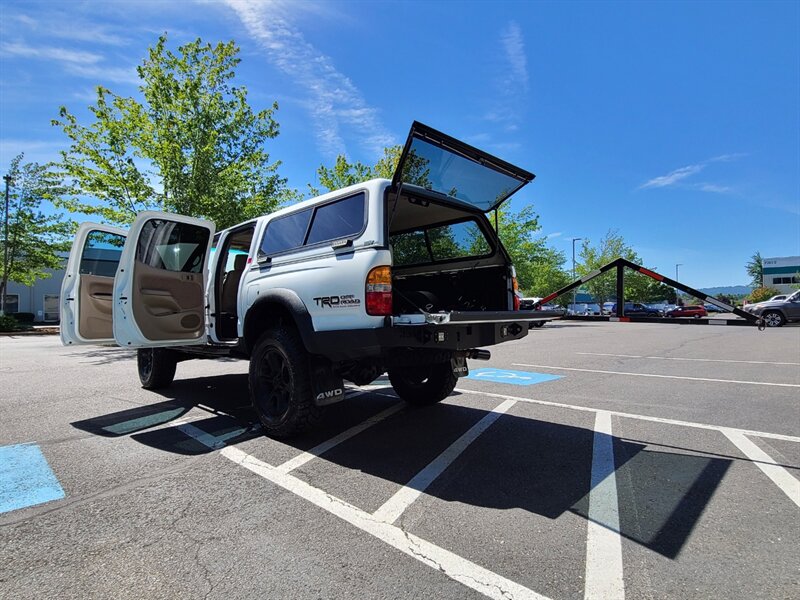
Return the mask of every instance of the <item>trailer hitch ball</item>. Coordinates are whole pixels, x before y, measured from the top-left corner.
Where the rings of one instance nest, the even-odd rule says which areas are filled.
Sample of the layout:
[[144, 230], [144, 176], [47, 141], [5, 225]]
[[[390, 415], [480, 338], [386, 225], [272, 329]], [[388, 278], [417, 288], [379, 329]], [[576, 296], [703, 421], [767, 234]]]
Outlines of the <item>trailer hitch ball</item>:
[[483, 349], [471, 349], [467, 351], [467, 358], [478, 360], [482, 360], [486, 361], [490, 360], [491, 356], [490, 351]]

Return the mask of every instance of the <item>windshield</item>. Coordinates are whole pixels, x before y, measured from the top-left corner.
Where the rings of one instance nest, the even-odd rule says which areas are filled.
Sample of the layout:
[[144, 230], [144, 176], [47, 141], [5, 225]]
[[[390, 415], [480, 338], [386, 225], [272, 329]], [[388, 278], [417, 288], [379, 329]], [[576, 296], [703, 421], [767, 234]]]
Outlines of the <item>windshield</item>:
[[533, 178], [532, 174], [421, 124], [415, 122], [395, 173], [394, 182], [421, 187], [475, 207], [485, 212], [491, 210], [503, 202]]

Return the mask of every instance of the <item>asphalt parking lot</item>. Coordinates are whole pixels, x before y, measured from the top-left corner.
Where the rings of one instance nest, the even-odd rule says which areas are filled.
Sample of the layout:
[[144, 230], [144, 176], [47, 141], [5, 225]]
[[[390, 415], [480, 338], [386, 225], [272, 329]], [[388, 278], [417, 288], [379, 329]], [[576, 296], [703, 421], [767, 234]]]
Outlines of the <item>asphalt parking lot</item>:
[[470, 362], [471, 377], [460, 380], [456, 393], [438, 406], [413, 410], [398, 400], [385, 380], [349, 392], [347, 401], [330, 407], [323, 428], [288, 444], [261, 436], [248, 405], [245, 361], [192, 361], [179, 364], [175, 384], [158, 394], [139, 388], [134, 354], [126, 349], [61, 347], [56, 336], [0, 338], [0, 597], [202, 598], [797, 598], [800, 587], [800, 326], [769, 329], [661, 324], [554, 322], [519, 341], [495, 347], [491, 362]]

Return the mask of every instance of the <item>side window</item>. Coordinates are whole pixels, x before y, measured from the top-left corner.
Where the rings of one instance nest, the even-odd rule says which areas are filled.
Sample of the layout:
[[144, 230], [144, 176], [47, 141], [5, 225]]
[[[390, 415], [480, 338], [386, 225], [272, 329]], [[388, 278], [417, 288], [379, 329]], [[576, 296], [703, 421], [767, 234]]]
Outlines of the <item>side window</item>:
[[364, 224], [364, 216], [366, 195], [362, 193], [342, 200], [322, 206], [316, 209], [311, 227], [306, 241], [307, 245], [349, 237], [360, 232]]
[[261, 252], [265, 254], [270, 255], [302, 246], [311, 216], [311, 208], [270, 221], [267, 227], [261, 245]]
[[156, 219], [152, 219], [145, 224], [139, 237], [136, 254], [136, 260], [149, 266], [175, 272], [198, 273], [202, 271], [204, 258], [209, 235], [208, 229], [189, 224]]
[[268, 224], [260, 247], [260, 253], [267, 256], [309, 245], [351, 237], [361, 231], [364, 225], [366, 194], [361, 193], [314, 208], [310, 208], [275, 219]]
[[88, 233], [82, 252], [79, 273], [81, 274], [111, 277], [115, 276], [126, 236], [107, 232], [94, 230]]

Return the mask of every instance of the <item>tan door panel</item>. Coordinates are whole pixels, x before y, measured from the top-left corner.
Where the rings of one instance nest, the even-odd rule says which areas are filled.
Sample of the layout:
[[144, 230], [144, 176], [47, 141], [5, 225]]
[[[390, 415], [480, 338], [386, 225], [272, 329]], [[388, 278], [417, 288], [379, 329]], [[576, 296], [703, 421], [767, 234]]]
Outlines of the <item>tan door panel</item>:
[[171, 271], [149, 266], [137, 260], [134, 267], [133, 280], [134, 297], [130, 301], [136, 321], [143, 335], [148, 339], [154, 341], [174, 339], [197, 340], [204, 332], [203, 279], [200, 274]]
[[78, 328], [79, 335], [86, 339], [106, 339], [113, 338], [112, 323], [112, 306], [114, 277], [80, 274], [80, 310]]

